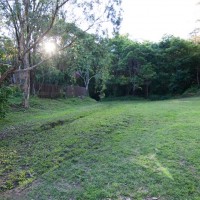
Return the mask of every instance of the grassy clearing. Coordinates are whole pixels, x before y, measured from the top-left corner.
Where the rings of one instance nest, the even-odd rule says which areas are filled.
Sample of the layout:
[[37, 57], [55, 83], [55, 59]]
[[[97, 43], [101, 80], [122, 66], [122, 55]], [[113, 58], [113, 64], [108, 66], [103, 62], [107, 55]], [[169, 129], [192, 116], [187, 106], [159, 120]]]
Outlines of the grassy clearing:
[[200, 127], [200, 98], [189, 98], [185, 99], [152, 102], [140, 101], [120, 101], [99, 103], [89, 100], [44, 100], [32, 99], [32, 108], [26, 112], [15, 107], [6, 120], [1, 121], [0, 162], [0, 187], [2, 191], [2, 199], [81, 199], [85, 200], [102, 199], [126, 199], [151, 199], [156, 196], [159, 200], [200, 200], [200, 151], [199, 147], [200, 139], [199, 131]]

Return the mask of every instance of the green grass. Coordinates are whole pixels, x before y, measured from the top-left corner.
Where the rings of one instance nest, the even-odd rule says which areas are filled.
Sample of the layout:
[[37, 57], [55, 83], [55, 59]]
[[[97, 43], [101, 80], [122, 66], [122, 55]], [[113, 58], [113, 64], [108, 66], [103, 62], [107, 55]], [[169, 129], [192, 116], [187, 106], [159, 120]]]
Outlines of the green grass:
[[64, 100], [40, 100], [35, 98], [31, 100], [31, 109], [25, 110], [15, 107], [8, 115], [7, 119], [0, 121], [0, 177], [1, 199], [39, 199], [43, 200], [50, 199], [60, 200], [61, 199], [94, 200], [98, 199], [107, 200], [123, 199], [127, 200], [134, 199], [140, 200], [156, 197], [160, 200], [200, 200], [200, 120], [200, 98], [190, 98], [161, 101], [136, 101], [131, 100], [123, 101], [111, 101], [99, 103], [88, 99], [82, 100], [78, 99]]

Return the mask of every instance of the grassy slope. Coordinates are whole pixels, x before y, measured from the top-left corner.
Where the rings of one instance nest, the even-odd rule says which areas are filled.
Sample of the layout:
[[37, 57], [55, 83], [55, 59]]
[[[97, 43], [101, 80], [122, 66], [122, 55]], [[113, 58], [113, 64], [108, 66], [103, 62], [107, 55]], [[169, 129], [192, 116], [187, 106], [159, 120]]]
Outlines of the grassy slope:
[[8, 120], [1, 121], [0, 129], [3, 136], [0, 142], [0, 170], [2, 190], [6, 190], [13, 187], [22, 188], [30, 182], [33, 184], [23, 191], [14, 190], [2, 194], [2, 199], [4, 194], [12, 199], [88, 199], [149, 199], [153, 197], [170, 200], [176, 199], [185, 200], [200, 200], [200, 151], [199, 147], [200, 137], [199, 131], [200, 127], [200, 98], [184, 99], [155, 102], [135, 101], [121, 101], [98, 103], [92, 101], [72, 100], [32, 100], [32, 107], [29, 111], [17, 110], [9, 114]]

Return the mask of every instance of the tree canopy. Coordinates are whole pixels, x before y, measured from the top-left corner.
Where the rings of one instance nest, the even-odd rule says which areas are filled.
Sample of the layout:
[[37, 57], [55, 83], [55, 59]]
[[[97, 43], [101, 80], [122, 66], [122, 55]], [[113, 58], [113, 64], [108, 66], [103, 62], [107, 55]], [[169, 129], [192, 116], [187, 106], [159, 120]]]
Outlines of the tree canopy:
[[[17, 50], [17, 56], [15, 62], [11, 64], [13, 70], [19, 70], [21, 73], [21, 79], [23, 79], [23, 103], [24, 107], [29, 107], [30, 83], [30, 71], [44, 62], [46, 58], [37, 62], [33, 62], [35, 56], [43, 41], [47, 40], [50, 33], [55, 24], [56, 20], [63, 19], [64, 22], [73, 26], [66, 26], [66, 30], [62, 28], [60, 33], [56, 33], [59, 35], [65, 34], [67, 40], [63, 43], [64, 45], [58, 51], [71, 45], [77, 37], [77, 35], [73, 33], [75, 27], [79, 27], [85, 31], [95, 27], [97, 31], [102, 30], [105, 34], [105, 30], [101, 29], [102, 22], [109, 21], [114, 25], [114, 31], [117, 31], [120, 21], [120, 0], [110, 0], [106, 2], [101, 0], [92, 0], [94, 1], [82, 0], [79, 1], [75, 0], [35, 0], [24, 0], [26, 1], [18, 0], [13, 1], [11, 0], [1, 0], [0, 4], [2, 20], [6, 29], [13, 38], [15, 46]], [[55, 40], [59, 40], [59, 38], [54, 38]], [[4, 79], [1, 79], [1, 84]]]

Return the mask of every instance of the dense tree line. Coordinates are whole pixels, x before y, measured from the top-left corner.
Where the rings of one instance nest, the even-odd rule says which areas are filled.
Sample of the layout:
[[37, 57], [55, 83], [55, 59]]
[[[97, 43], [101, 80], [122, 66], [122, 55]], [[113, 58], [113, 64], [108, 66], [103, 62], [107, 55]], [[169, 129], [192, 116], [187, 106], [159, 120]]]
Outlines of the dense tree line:
[[[55, 84], [64, 86], [69, 85], [77, 85], [85, 87], [91, 97], [98, 99], [104, 96], [109, 96], [114, 97], [131, 95], [132, 96], [140, 96], [148, 98], [154, 95], [161, 96], [170, 96], [183, 94], [188, 88], [200, 86], [200, 47], [199, 43], [189, 40], [185, 40], [172, 36], [164, 36], [160, 42], [156, 43], [146, 41], [141, 43], [131, 40], [126, 36], [118, 35], [111, 39], [104, 38], [94, 34], [86, 33], [74, 26], [73, 32], [78, 38], [71, 47], [64, 50], [46, 62], [41, 64], [38, 68], [32, 71], [31, 76], [32, 94], [36, 95], [35, 84]], [[6, 59], [3, 52], [7, 50], [7, 55], [13, 56], [15, 51], [12, 47], [12, 41], [7, 39], [1, 52], [2, 59]], [[56, 27], [51, 33], [52, 38], [56, 37]], [[73, 26], [62, 22], [63, 26]], [[67, 40], [64, 37], [62, 41]], [[41, 59], [36, 56], [35, 59]], [[67, 38], [67, 35], [62, 36]]]
[[[84, 33], [80, 37], [73, 45], [71, 48], [64, 51], [58, 60], [47, 64], [60, 71], [60, 75], [58, 77], [58, 71], [52, 74], [53, 79], [60, 79], [60, 84], [73, 84], [82, 86], [87, 88], [89, 94], [93, 97], [97, 99], [104, 94], [107, 96], [114, 96], [112, 97], [129, 95], [136, 96], [141, 96], [147, 98], [153, 95], [163, 96], [168, 95], [170, 96], [183, 94], [187, 89], [194, 86], [199, 87], [200, 83], [200, 45], [190, 40], [185, 40], [172, 36], [164, 36], [159, 43], [145, 42], [140, 43], [129, 39], [128, 36], [123, 36], [119, 35], [111, 39], [107, 39]], [[43, 67], [41, 66], [37, 71], [37, 76], [42, 73], [42, 69], [48, 71], [48, 66]], [[51, 83], [55, 83], [55, 81], [50, 81]]]
[[110, 50], [112, 53], [112, 62], [110, 70], [110, 76], [107, 85], [107, 95], [119, 96], [128, 95], [141, 95], [147, 97], [150, 95], [178, 95], [183, 93], [184, 91], [193, 86], [199, 86], [200, 56], [200, 47], [198, 43], [194, 43], [193, 41], [185, 40], [172, 36], [164, 36], [161, 41], [157, 43], [145, 42], [141, 43], [130, 40], [127, 36], [118, 36], [110, 40]]

